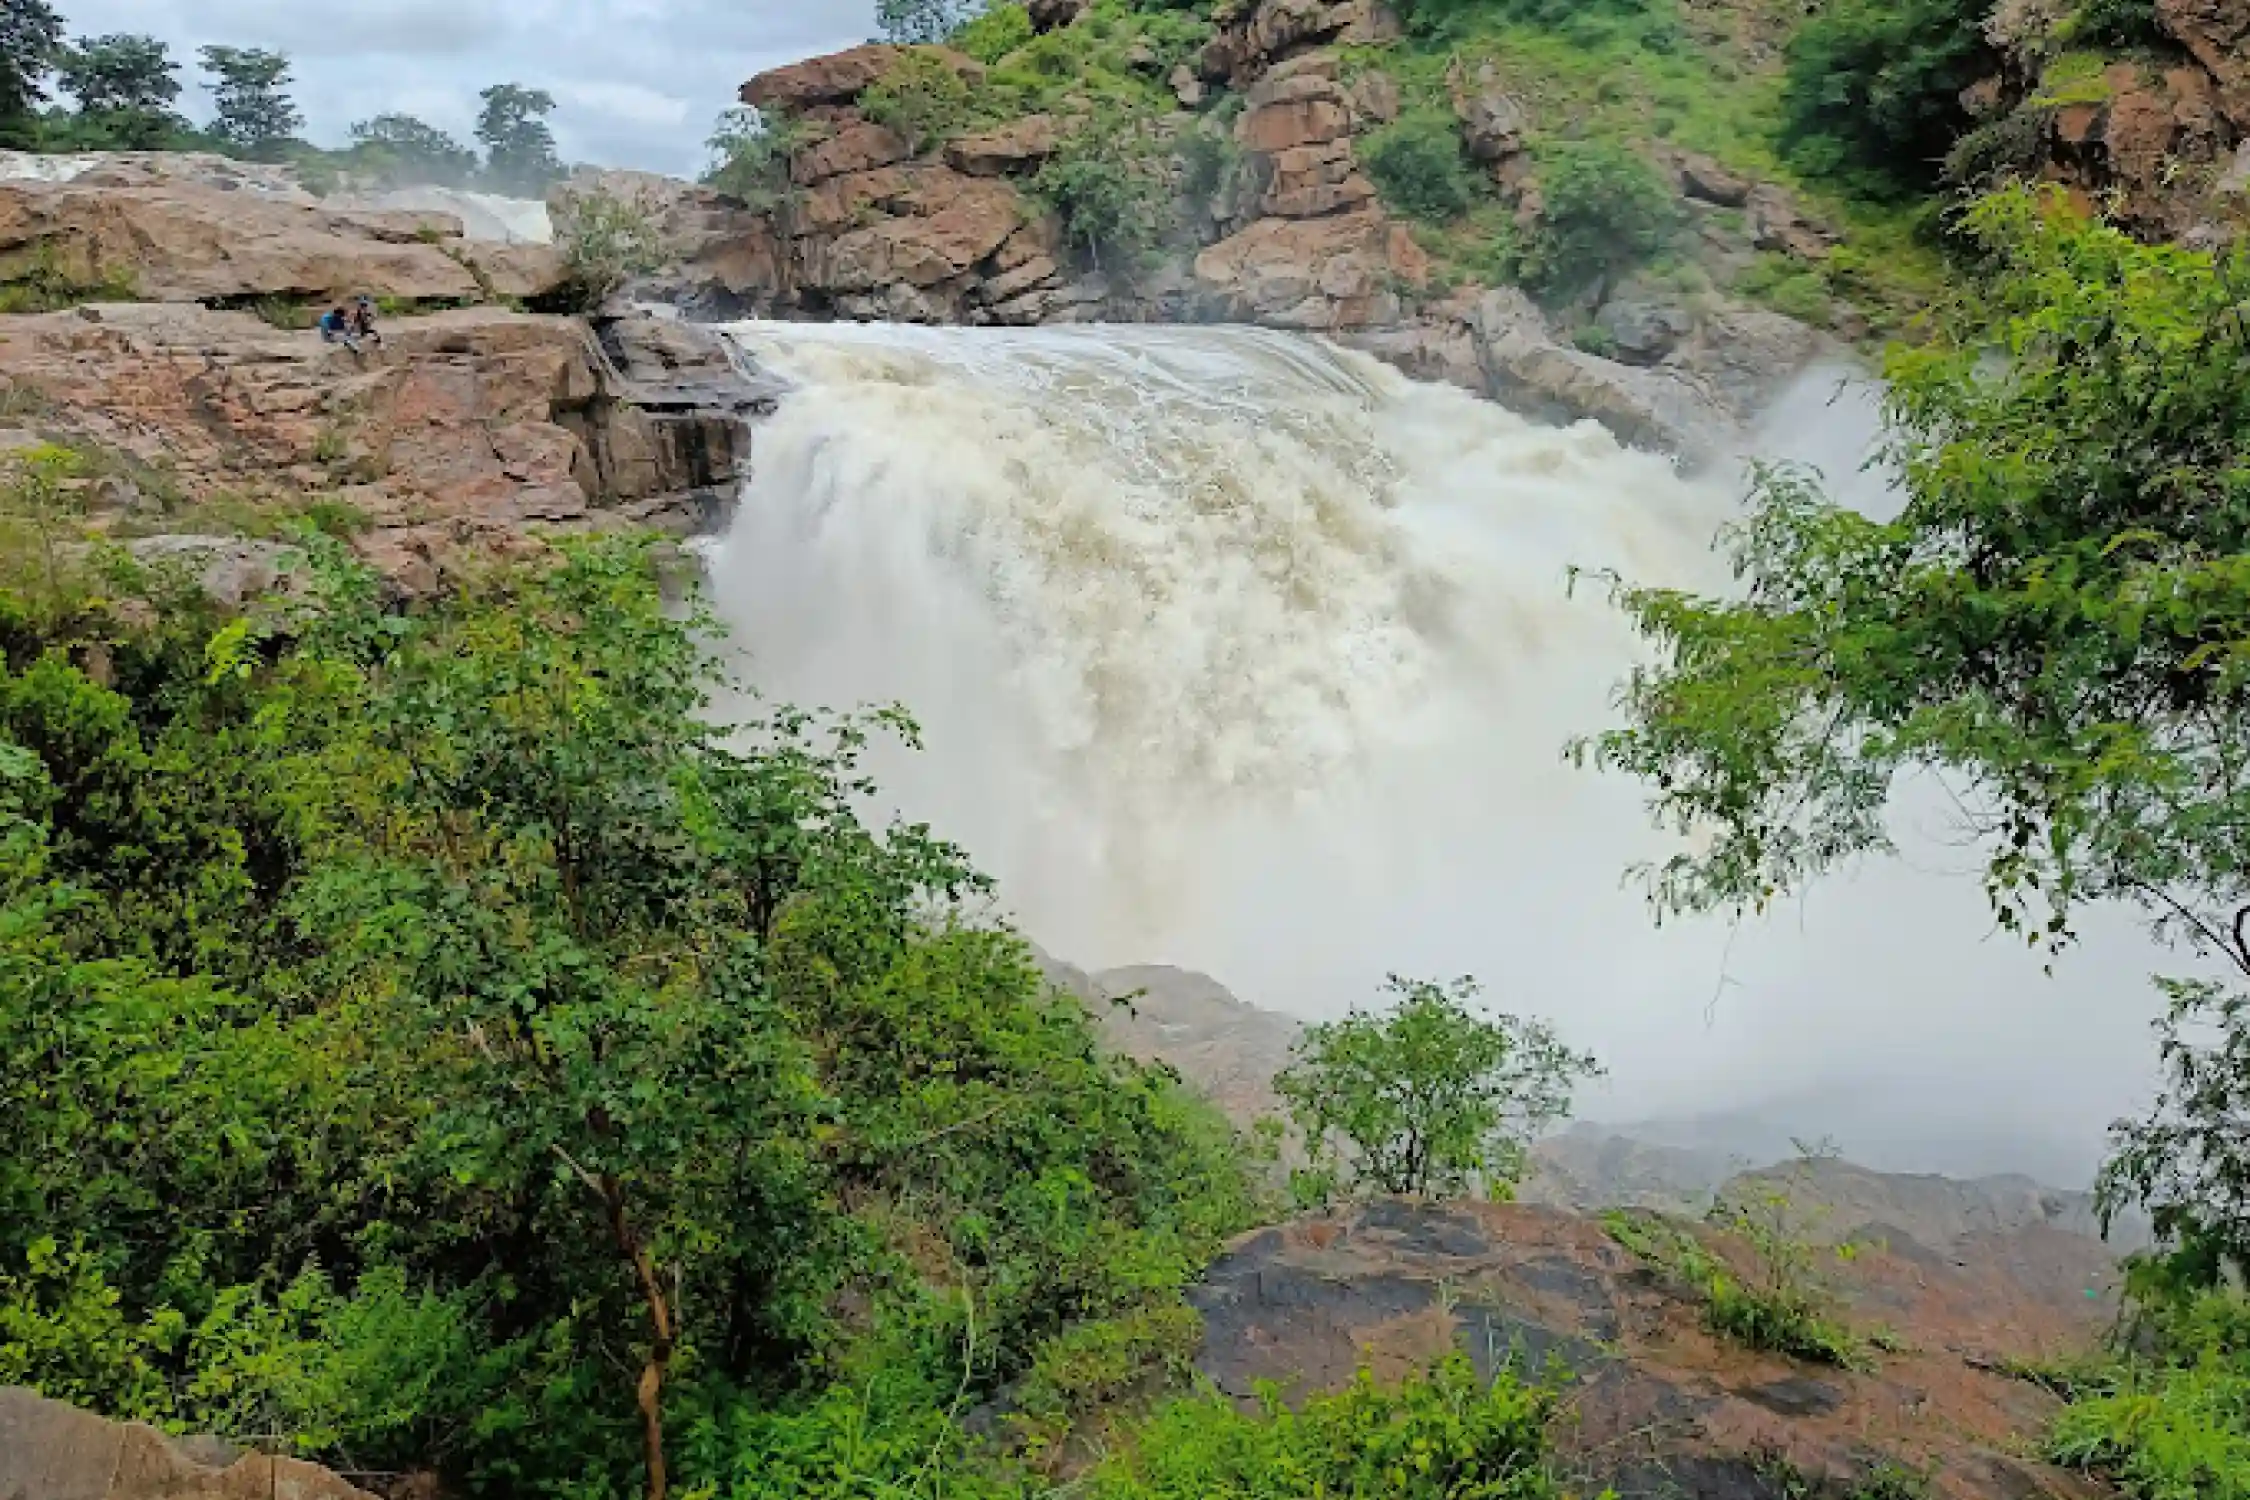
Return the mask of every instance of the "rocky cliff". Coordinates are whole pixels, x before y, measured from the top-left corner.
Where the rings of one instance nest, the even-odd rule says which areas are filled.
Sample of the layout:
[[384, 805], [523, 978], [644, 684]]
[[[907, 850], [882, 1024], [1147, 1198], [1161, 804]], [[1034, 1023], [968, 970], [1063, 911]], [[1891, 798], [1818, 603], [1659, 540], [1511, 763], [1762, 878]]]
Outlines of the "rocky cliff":
[[[1207, 1323], [1198, 1367], [1226, 1393], [1247, 1398], [1263, 1380], [1296, 1394], [1338, 1388], [1363, 1367], [1392, 1380], [1458, 1348], [1487, 1373], [1507, 1365], [1537, 1376], [1561, 1367], [1575, 1381], [1560, 1438], [1566, 1475], [1577, 1493], [1613, 1492], [1624, 1500], [1785, 1500], [1812, 1494], [1878, 1493], [1889, 1482], [1953, 1500], [2092, 1497], [2098, 1486], [2023, 1457], [2058, 1405], [2043, 1389], [1997, 1372], [2005, 1364], [2078, 1351], [2101, 1327], [2115, 1275], [2088, 1241], [2036, 1228], [1986, 1241], [1969, 1254], [1937, 1252], [1901, 1239], [1837, 1269], [1834, 1289], [1851, 1319], [1888, 1330], [1897, 1348], [1858, 1372], [1808, 1366], [1727, 1342], [1704, 1327], [1696, 1291], [1635, 1260], [1594, 1221], [1541, 1207], [1384, 1202], [1251, 1235], [1212, 1268], [1194, 1298]], [[1731, 1257], [1741, 1250], [1713, 1240], [1712, 1249]]]
[[[1179, 109], [1133, 126], [1155, 140], [1175, 205], [1172, 233], [1154, 260], [1120, 267], [1074, 246], [1030, 181], [1078, 132], [1098, 128], [1085, 99], [917, 146], [867, 114], [867, 93], [909, 57], [908, 49], [868, 46], [774, 70], [749, 81], [742, 99], [789, 125], [787, 182], [767, 216], [774, 255], [765, 281], [746, 290], [749, 305], [770, 316], [1012, 324], [1096, 321], [1237, 321], [1328, 335], [1391, 361], [1419, 377], [1450, 381], [1549, 418], [1601, 420], [1627, 440], [1699, 456], [1716, 450], [1795, 373], [1841, 347], [1817, 329], [1725, 296], [1646, 304], [1628, 287], [1613, 288], [1600, 335], [1616, 359], [1581, 350], [1519, 289], [1476, 284], [1440, 268], [1415, 229], [1384, 206], [1359, 158], [1363, 140], [1398, 116], [1398, 93], [1354, 51], [1396, 38], [1396, 19], [1372, 1], [1267, 0], [1237, 10], [1192, 65], [1182, 63], [1168, 82]], [[1834, 242], [1780, 187], [1747, 180], [1694, 153], [1673, 152], [1661, 167], [1712, 254], [1740, 261], [1763, 249], [1817, 260]], [[1488, 77], [1462, 81], [1457, 100], [1461, 131], [1533, 215], [1519, 106]], [[1047, 13], [1051, 27], [1101, 24], [1096, 9]], [[938, 53], [973, 89], [986, 71], [968, 57]], [[1218, 159], [1215, 182], [1195, 161]]]
[[[739, 368], [721, 343], [688, 324], [642, 313], [589, 319], [521, 310], [564, 287], [568, 271], [549, 246], [469, 240], [447, 215], [331, 210], [280, 192], [222, 185], [193, 174], [193, 159], [164, 168], [128, 161], [62, 182], [0, 181], [0, 308], [0, 420], [0, 444], [56, 441], [89, 454], [88, 500], [94, 526], [121, 540], [240, 524], [242, 512], [279, 513], [317, 503], [356, 517], [357, 546], [409, 594], [429, 591], [470, 558], [521, 551], [538, 532], [625, 522], [699, 531], [723, 512], [748, 461], [747, 419], [769, 404], [775, 391]], [[325, 344], [307, 327], [316, 309], [352, 293], [384, 299], [383, 345], [360, 353]]]

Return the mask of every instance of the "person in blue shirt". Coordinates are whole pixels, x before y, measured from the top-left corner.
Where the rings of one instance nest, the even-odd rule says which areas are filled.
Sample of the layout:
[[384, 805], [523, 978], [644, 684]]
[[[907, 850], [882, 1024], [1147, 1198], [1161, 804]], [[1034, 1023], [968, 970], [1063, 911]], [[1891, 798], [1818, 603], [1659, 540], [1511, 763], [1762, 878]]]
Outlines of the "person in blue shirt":
[[318, 326], [323, 343], [339, 343], [355, 354], [361, 353], [361, 346], [357, 335], [354, 316], [341, 305], [323, 313]]

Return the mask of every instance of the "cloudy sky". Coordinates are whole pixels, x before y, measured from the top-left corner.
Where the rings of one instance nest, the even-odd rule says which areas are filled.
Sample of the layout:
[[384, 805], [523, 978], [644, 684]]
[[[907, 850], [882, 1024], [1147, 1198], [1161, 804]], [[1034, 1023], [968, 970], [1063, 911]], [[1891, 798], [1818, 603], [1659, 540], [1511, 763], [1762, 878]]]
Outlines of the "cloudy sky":
[[[217, 43], [283, 50], [296, 59], [297, 97], [315, 142], [340, 145], [350, 123], [387, 111], [405, 111], [468, 139], [481, 87], [511, 81], [551, 91], [560, 105], [553, 121], [564, 158], [688, 174], [701, 167], [708, 127], [748, 77], [772, 65], [865, 40], [872, 32], [873, 0], [56, 0], [74, 35], [137, 32], [158, 35], [187, 61], [201, 45]], [[190, 116], [207, 117], [209, 96], [194, 86], [183, 101]]]

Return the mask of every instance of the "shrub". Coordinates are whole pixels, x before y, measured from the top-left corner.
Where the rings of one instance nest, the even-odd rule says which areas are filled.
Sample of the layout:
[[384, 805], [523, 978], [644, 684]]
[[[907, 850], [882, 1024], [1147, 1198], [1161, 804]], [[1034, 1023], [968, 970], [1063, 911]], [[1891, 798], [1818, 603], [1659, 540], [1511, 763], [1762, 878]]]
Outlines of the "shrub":
[[1932, 185], [1950, 148], [1970, 122], [1959, 96], [1973, 83], [1997, 68], [1998, 61], [1982, 31], [1983, 8], [1964, 0], [1840, 0], [1816, 12], [1788, 43], [1783, 109], [1788, 156], [1805, 171], [1840, 177], [1867, 187], [1917, 191]]
[[1648, 162], [1624, 146], [1605, 141], [1556, 143], [1539, 154], [1543, 212], [1526, 257], [1525, 280], [1545, 293], [1563, 297], [1609, 283], [1625, 270], [1656, 255], [1672, 241], [1681, 220], [1676, 197]]
[[1344, 1392], [1313, 1398], [1293, 1413], [1272, 1387], [1261, 1391], [1262, 1409], [1250, 1415], [1219, 1395], [1171, 1403], [1138, 1429], [1131, 1442], [1100, 1464], [1085, 1481], [1092, 1500], [1207, 1500], [1214, 1496], [1381, 1496], [1388, 1500], [1556, 1500], [1563, 1494], [1551, 1463], [1548, 1427], [1558, 1406], [1555, 1393], [1506, 1373], [1484, 1385], [1465, 1355], [1455, 1354], [1394, 1392], [1382, 1390], [1365, 1372]]
[[977, 119], [976, 96], [968, 80], [937, 51], [916, 49], [902, 53], [881, 78], [862, 95], [859, 108], [868, 119], [894, 130], [904, 141], [910, 154], [918, 157], [967, 127]]
[[1481, 183], [1462, 150], [1458, 124], [1449, 112], [1435, 108], [1410, 111], [1370, 135], [1360, 147], [1361, 161], [1388, 205], [1419, 220], [1442, 225], [1467, 212], [1481, 192]]
[[1568, 1112], [1572, 1083], [1601, 1071], [1592, 1058], [1566, 1049], [1544, 1023], [1474, 1010], [1477, 985], [1467, 978], [1447, 986], [1392, 977], [1388, 989], [1400, 999], [1388, 1015], [1357, 1012], [1341, 1021], [1310, 1028], [1296, 1045], [1290, 1065], [1274, 1080], [1320, 1172], [1341, 1146], [1346, 1153], [1336, 1169], [1353, 1184], [1395, 1194], [1458, 1193], [1479, 1185], [1502, 1192], [1521, 1175], [1529, 1141]]
[[1056, 152], [1033, 179], [1032, 189], [1061, 217], [1067, 240], [1085, 250], [1097, 265], [1128, 272], [1146, 260], [1173, 227], [1174, 199], [1147, 120], [1136, 112], [1112, 107], [1098, 110], [1064, 138]]
[[959, 27], [953, 34], [952, 46], [989, 66], [996, 64], [1032, 41], [1035, 35], [1027, 9], [1022, 3], [997, 3]]
[[661, 270], [673, 257], [654, 206], [642, 201], [599, 190], [563, 193], [558, 202], [557, 225], [558, 245], [571, 278], [570, 301], [580, 309], [595, 309], [632, 278]]

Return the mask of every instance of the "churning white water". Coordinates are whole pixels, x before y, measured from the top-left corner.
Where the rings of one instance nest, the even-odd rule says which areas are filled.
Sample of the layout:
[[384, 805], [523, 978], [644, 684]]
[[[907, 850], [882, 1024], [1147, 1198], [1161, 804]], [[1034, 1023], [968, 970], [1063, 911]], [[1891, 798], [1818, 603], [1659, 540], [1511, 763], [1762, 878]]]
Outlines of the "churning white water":
[[[1564, 741], [1613, 721], [1609, 695], [1640, 649], [1596, 582], [1568, 586], [1573, 567], [1713, 590], [1729, 582], [1710, 541], [1738, 505], [1734, 480], [1689, 481], [1591, 426], [1551, 428], [1304, 338], [1246, 329], [1087, 328], [1017, 331], [743, 324], [730, 336], [800, 387], [758, 434], [756, 475], [711, 568], [717, 600], [752, 655], [746, 675], [770, 696], [816, 704], [904, 701], [923, 724], [928, 748], [880, 766], [897, 806], [971, 847], [1031, 936], [1081, 965], [1172, 962], [1211, 972], [1253, 1003], [1317, 1018], [1373, 998], [1384, 973], [1481, 976], [1502, 1006], [1547, 1015], [1613, 1065], [1603, 1113], [1640, 1116], [1780, 1100], [1804, 1129], [1838, 1129], [1861, 1159], [1964, 1169], [2082, 1163], [2142, 1080], [2145, 958], [2127, 941], [2049, 981], [2022, 950], [1989, 940], [1971, 854], [1934, 839], [1738, 934], [1713, 921], [1656, 929], [1623, 870], [1671, 847], [1648, 828], [1638, 788], [1565, 766]], [[1832, 382], [1797, 391], [1780, 413], [1781, 452], [1853, 470], [1874, 434], [1865, 390], [1833, 401]]]
[[463, 225], [463, 237], [471, 241], [549, 244], [553, 239], [553, 227], [545, 202], [432, 185], [388, 189], [379, 192], [335, 196], [325, 200], [326, 206], [342, 209], [444, 213], [457, 217]]

